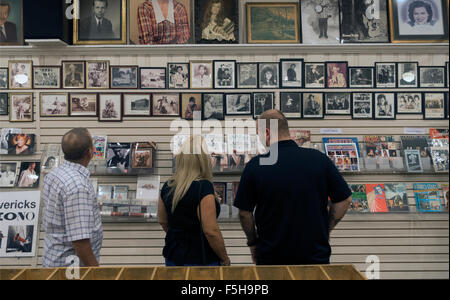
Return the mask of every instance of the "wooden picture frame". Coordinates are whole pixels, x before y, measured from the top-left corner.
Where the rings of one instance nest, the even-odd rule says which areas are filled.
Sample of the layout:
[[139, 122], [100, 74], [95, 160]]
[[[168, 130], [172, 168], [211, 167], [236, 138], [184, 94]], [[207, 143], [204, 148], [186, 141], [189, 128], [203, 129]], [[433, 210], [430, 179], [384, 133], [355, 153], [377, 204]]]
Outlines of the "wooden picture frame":
[[136, 65], [127, 65], [121, 66], [115, 65], [110, 67], [110, 89], [139, 89], [139, 67]]
[[[33, 66], [33, 89], [61, 89], [61, 66]], [[52, 73], [50, 73], [50, 69], [53, 69]], [[42, 69], [41, 73], [38, 71]], [[43, 81], [43, 83], [40, 82]]]
[[[152, 95], [148, 93], [123, 93], [123, 117], [151, 117], [152, 101]], [[134, 110], [137, 112], [132, 113], [130, 112]], [[145, 108], [147, 104], [148, 108]], [[132, 104], [134, 100], [134, 105]], [[148, 103], [145, 102], [148, 101]]]
[[34, 122], [34, 100], [33, 93], [9, 93], [9, 122]]
[[[123, 122], [123, 97], [121, 93], [98, 93], [98, 122]], [[119, 111], [117, 113], [117, 107], [119, 107]], [[110, 99], [104, 99], [110, 97]]]
[[33, 80], [33, 60], [11, 60], [8, 62], [9, 66], [9, 71], [8, 75], [9, 83], [9, 89], [14, 90], [23, 90], [28, 89], [26, 90], [32, 89], [33, 85], [32, 86]]
[[98, 117], [99, 108], [98, 107], [98, 93], [70, 93], [69, 96], [70, 117]]
[[[68, 117], [69, 115], [69, 93], [50, 93], [46, 92], [44, 93], [40, 93], [40, 116], [43, 117]], [[55, 96], [61, 96], [63, 100], [64, 104], [65, 105], [62, 105], [58, 103], [52, 102], [54, 103], [44, 103], [46, 99], [45, 100], [46, 96], [54, 96], [57, 98], [53, 100], [56, 101], [59, 99]], [[49, 111], [50, 109], [53, 113], [48, 113]], [[48, 99], [48, 100], [53, 101], [52, 99]]]
[[62, 81], [63, 89], [84, 89], [86, 85], [86, 65], [85, 61], [62, 61]]
[[110, 60], [86, 60], [86, 89], [110, 89]]
[[161, 90], [166, 89], [167, 85], [167, 69], [164, 67], [139, 67], [139, 73], [140, 89], [144, 89]]
[[6, 18], [6, 22], [4, 23], [6, 36], [4, 37], [0, 37], [0, 46], [7, 46], [24, 45], [24, 33], [23, 10], [23, 0], [10, 0], [1, 5], [4, 7], [8, 7], [7, 12]]
[[[153, 93], [152, 96], [152, 117], [162, 117], [171, 118], [175, 117], [176, 118], [181, 116], [181, 94], [179, 93], [172, 93], [168, 92], [170, 93]], [[165, 108], [163, 110], [163, 101], [165, 96], [167, 100], [167, 101], [164, 106], [165, 107], [170, 106], [172, 104], [168, 103], [169, 99], [176, 101], [177, 107], [178, 111], [172, 112], [169, 109]], [[163, 113], [165, 109], [167, 113]], [[161, 108], [157, 107], [159, 105]]]
[[213, 89], [214, 80], [213, 75], [214, 71], [213, 64], [213, 60], [207, 61], [189, 61], [190, 67], [190, 89]]

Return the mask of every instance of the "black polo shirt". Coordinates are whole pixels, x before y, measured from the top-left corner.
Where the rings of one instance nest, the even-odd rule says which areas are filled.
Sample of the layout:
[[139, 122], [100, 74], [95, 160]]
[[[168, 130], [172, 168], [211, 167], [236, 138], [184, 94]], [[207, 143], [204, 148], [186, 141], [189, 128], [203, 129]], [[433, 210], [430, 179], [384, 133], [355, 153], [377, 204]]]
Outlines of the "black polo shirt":
[[329, 158], [318, 150], [301, 148], [292, 140], [278, 142], [278, 161], [273, 165], [259, 165], [260, 157], [266, 157], [270, 155], [257, 156], [248, 163], [242, 175], [234, 205], [239, 209], [251, 212], [255, 211], [255, 219], [259, 241], [256, 247], [256, 261], [260, 265], [328, 264], [332, 252], [329, 244], [328, 200], [329, 196], [334, 204], [345, 200], [351, 196], [351, 191], [342, 176]]

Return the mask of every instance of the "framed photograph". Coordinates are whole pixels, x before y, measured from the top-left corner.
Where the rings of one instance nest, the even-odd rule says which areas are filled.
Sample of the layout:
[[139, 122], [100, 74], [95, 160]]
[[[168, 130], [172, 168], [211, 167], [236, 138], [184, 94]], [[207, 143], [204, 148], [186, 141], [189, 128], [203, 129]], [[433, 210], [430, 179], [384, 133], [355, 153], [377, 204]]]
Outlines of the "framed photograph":
[[240, 93], [238, 94], [226, 94], [225, 99], [226, 107], [225, 114], [228, 115], [233, 116], [248, 115], [252, 115], [252, 94], [250, 93]]
[[80, 45], [92, 45], [123, 44], [127, 43], [127, 0], [97, 0], [95, 1], [74, 1], [74, 8], [75, 16], [73, 24], [73, 43]]
[[375, 93], [374, 96], [374, 119], [385, 119], [392, 120], [396, 119], [396, 113], [395, 108], [396, 110], [395, 99], [396, 101], [395, 93]]
[[18, 162], [0, 162], [0, 188], [4, 188], [13, 187], [15, 186], [16, 176], [17, 172]]
[[20, 164], [20, 168], [19, 175], [16, 186], [18, 188], [38, 188], [39, 186], [41, 163], [39, 162], [21, 162]]
[[427, 120], [441, 120], [445, 119], [445, 93], [433, 93], [429, 92], [423, 94], [423, 98], [424, 104], [423, 103], [424, 111], [424, 119]]
[[85, 89], [85, 79], [86, 75], [85, 66], [85, 61], [62, 61], [63, 83], [63, 89]]
[[327, 62], [326, 65], [326, 87], [329, 88], [348, 88], [348, 62]]
[[201, 110], [202, 112], [202, 94], [199, 93], [195, 94], [187, 94], [183, 93], [181, 97], [181, 115], [183, 119], [189, 120], [193, 120], [195, 115], [198, 113], [198, 119], [202, 119]]
[[8, 68], [0, 68], [0, 90], [3, 89], [8, 89]]
[[445, 67], [423, 67], [421, 66], [419, 70], [420, 70], [420, 87], [423, 88], [444, 88], [445, 86]]
[[72, 92], [69, 96], [70, 102], [70, 116], [83, 117], [98, 116], [98, 111], [97, 94], [91, 93], [80, 93], [72, 94]]
[[431, 147], [431, 155], [435, 172], [440, 173], [449, 172], [449, 150], [447, 146], [447, 148], [437, 147]]
[[409, 172], [423, 172], [423, 168], [421, 159], [420, 150], [417, 150], [405, 149], [404, 152], [406, 163], [408, 173]]
[[9, 60], [9, 89], [32, 89], [32, 84], [33, 80], [32, 77], [33, 63], [31, 60], [29, 61]]
[[299, 19], [300, 15], [299, 10], [298, 3], [273, 2], [269, 3], [246, 3], [247, 15], [247, 43], [252, 44], [259, 43], [268, 44], [272, 43], [279, 44], [287, 43], [296, 44], [301, 42], [300, 35], [300, 24]]
[[190, 61], [190, 89], [213, 89], [213, 61]]
[[304, 65], [304, 70], [305, 88], [325, 88], [325, 63], [306, 62]]
[[111, 89], [138, 89], [138, 66], [110, 66], [110, 85]]
[[147, 117], [151, 116], [151, 94], [141, 93], [123, 93], [123, 105], [124, 117], [136, 117], [138, 116]]
[[323, 119], [324, 117], [324, 97], [323, 93], [304, 93], [303, 96], [303, 113], [302, 117], [305, 119]]
[[[129, 34], [131, 44], [140, 45], [173, 44], [185, 44], [194, 42], [194, 37], [193, 30], [194, 26], [193, 18], [194, 14], [193, 9], [193, 0], [171, 0], [165, 1], [170, 9], [160, 6], [158, 1], [140, 0], [127, 1], [129, 2]], [[168, 9], [167, 19], [161, 12]]]
[[167, 67], [168, 77], [168, 88], [171, 89], [189, 89], [189, 64], [187, 63], [168, 63]]
[[213, 61], [214, 67], [214, 88], [219, 89], [234, 89], [236, 86], [236, 61], [228, 61]]
[[373, 88], [374, 86], [374, 68], [372, 67], [349, 67], [349, 69], [350, 83], [349, 81], [350, 88]]
[[256, 63], [237, 63], [237, 88], [248, 89], [256, 89], [258, 86], [258, 64]]
[[398, 62], [397, 65], [397, 69], [398, 73], [397, 77], [398, 81], [398, 88], [418, 88], [419, 86], [419, 70], [418, 63], [416, 62]]
[[180, 94], [176, 93], [166, 93], [162, 94], [156, 93], [152, 95], [152, 116], [157, 117], [180, 117]]
[[325, 109], [326, 115], [350, 115], [351, 113], [351, 93], [326, 93], [325, 95], [326, 111]]
[[98, 103], [99, 109], [99, 122], [122, 122], [123, 112], [122, 103], [123, 105], [122, 98], [122, 94], [105, 93], [103, 94], [99, 94], [98, 99], [99, 99]]
[[131, 163], [131, 167], [134, 169], [149, 169], [153, 168], [154, 155], [155, 145], [151, 142], [137, 142], [132, 144]]
[[0, 116], [5, 116], [9, 114], [9, 94], [7, 93], [0, 93]]
[[33, 66], [33, 89], [59, 89], [61, 86], [61, 66]]
[[340, 29], [339, 0], [330, 0], [326, 1], [320, 0], [301, 0], [301, 7], [302, 31], [302, 40], [304, 44], [340, 44]]
[[397, 67], [396, 63], [392, 62], [382, 62], [380, 63], [375, 63], [376, 81], [376, 88], [396, 88], [397, 77], [397, 73], [396, 68]]
[[304, 59], [280, 59], [280, 68], [281, 88], [299, 88], [303, 87], [303, 71]]
[[65, 117], [69, 116], [69, 98], [68, 93], [40, 93], [40, 117]]
[[357, 93], [352, 93], [352, 118], [355, 119], [372, 119], [373, 117], [373, 93], [367, 92], [355, 92]]
[[33, 108], [33, 93], [10, 93], [9, 106], [10, 107], [9, 120], [11, 122], [33, 122], [33, 117], [34, 113]]
[[391, 42], [396, 43], [414, 43], [441, 42], [448, 41], [448, 0], [389, 0], [389, 4], [391, 31]]
[[143, 67], [145, 68], [140, 68], [140, 88], [143, 89], [165, 89], [166, 87], [166, 68], [148, 67]]
[[2, 28], [0, 31], [0, 46], [21, 45], [23, 44], [24, 37], [23, 36], [23, 0], [9, 0], [0, 2], [0, 6], [1, 24]]
[[220, 0], [195, 0], [195, 16], [196, 20], [195, 25], [195, 39], [197, 44], [205, 44], [218, 43], [222, 44], [235, 43], [239, 42], [239, 0], [230, 0], [226, 1]]
[[224, 94], [220, 93], [204, 93], [202, 96], [202, 116], [204, 120], [212, 119], [219, 120], [225, 120], [225, 98]]
[[400, 114], [421, 114], [423, 113], [422, 104], [422, 93], [412, 92], [400, 92], [398, 93], [397, 94], [397, 113]]
[[294, 119], [300, 119], [302, 115], [302, 95], [301, 93], [297, 93], [281, 92], [280, 95], [280, 111], [287, 117], [285, 118]]
[[369, 1], [363, 0], [358, 0], [350, 1], [340, 0], [341, 22], [341, 41], [344, 43], [389, 43], [389, 30], [387, 10], [387, 2], [384, 0], [373, 0]]
[[10, 134], [8, 137], [8, 155], [30, 155], [35, 153], [36, 141], [36, 136], [33, 134], [25, 134], [22, 133], [18, 134]]
[[275, 94], [273, 93], [254, 93], [253, 96], [253, 117], [256, 119], [263, 113], [268, 110], [274, 109], [275, 107]]
[[86, 89], [109, 89], [109, 80], [110, 82], [109, 75], [109, 61], [86, 61], [86, 70], [87, 68], [86, 77]]
[[278, 89], [279, 87], [278, 74], [279, 76], [279, 64], [277, 63], [259, 63], [259, 88], [268, 89]]

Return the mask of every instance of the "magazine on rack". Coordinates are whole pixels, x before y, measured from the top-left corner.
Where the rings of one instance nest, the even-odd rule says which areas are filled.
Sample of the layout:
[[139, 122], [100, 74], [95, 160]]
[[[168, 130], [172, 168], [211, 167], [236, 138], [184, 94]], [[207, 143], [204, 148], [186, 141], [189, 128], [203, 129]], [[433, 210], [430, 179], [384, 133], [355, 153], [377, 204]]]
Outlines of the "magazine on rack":
[[439, 189], [438, 184], [434, 183], [414, 183], [413, 187], [417, 210], [420, 212], [437, 212], [442, 211], [442, 207], [439, 193]]
[[0, 153], [1, 155], [5, 155], [8, 154], [9, 142], [9, 136], [13, 134], [18, 134], [22, 133], [22, 129], [14, 128], [2, 128], [1, 132], [0, 149]]
[[374, 213], [387, 212], [388, 212], [388, 208], [386, 200], [385, 188], [384, 184], [366, 184], [367, 199], [369, 206], [370, 212]]
[[139, 201], [143, 205], [147, 205], [151, 203], [157, 203], [159, 199], [160, 183], [160, 176], [139, 176], [137, 181], [136, 200]]
[[334, 138], [322, 138], [325, 152], [327, 156], [331, 159], [338, 169], [339, 171], [354, 172], [360, 172], [360, 152], [357, 138]]
[[94, 146], [94, 155], [93, 160], [96, 161], [103, 160], [105, 159], [107, 143], [107, 136], [93, 136]]
[[350, 206], [350, 211], [357, 212], [366, 213], [364, 212], [369, 212], [369, 208], [367, 199], [366, 188], [364, 184], [352, 184], [351, 183], [350, 188], [352, 192], [352, 202]]
[[393, 149], [393, 137], [391, 136], [364, 136], [364, 142], [366, 146], [366, 150], [368, 158], [369, 157], [377, 157], [375, 158], [382, 157], [388, 158], [390, 157], [390, 153], [389, 151], [391, 147], [391, 150], [395, 150], [395, 148]]
[[388, 206], [389, 212], [405, 212], [409, 211], [408, 200], [405, 183], [392, 183], [388, 184], [384, 184], [385, 190], [386, 199]]
[[427, 136], [401, 136], [401, 141], [403, 150], [419, 150], [422, 158], [427, 158], [431, 157], [430, 150], [429, 142], [430, 138]]
[[446, 212], [449, 212], [449, 185], [447, 184], [443, 184], [442, 187], [443, 196], [444, 200], [444, 208]]
[[130, 166], [130, 161], [131, 143], [108, 143], [108, 147], [106, 159], [107, 168], [116, 171], [120, 173], [128, 173]]
[[449, 148], [439, 147], [431, 147], [431, 154], [434, 168], [435, 172], [443, 173], [445, 172], [449, 172]]

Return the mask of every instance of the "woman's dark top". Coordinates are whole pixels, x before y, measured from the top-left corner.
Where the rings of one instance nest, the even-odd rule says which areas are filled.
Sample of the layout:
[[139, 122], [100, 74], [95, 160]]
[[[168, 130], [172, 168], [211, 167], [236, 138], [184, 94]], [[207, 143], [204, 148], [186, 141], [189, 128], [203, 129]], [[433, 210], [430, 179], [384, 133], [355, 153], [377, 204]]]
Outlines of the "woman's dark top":
[[[211, 248], [204, 234], [203, 234], [205, 254], [206, 261], [203, 262], [200, 220], [199, 220], [197, 212], [201, 200], [208, 195], [214, 195], [214, 188], [212, 183], [206, 180], [202, 180], [193, 182], [185, 196], [179, 202], [172, 214], [172, 203], [173, 195], [170, 193], [171, 189], [166, 182], [161, 191], [161, 195], [168, 217], [168, 230], [165, 240], [165, 246], [163, 250], [163, 256], [170, 261], [174, 262], [176, 266], [212, 264], [220, 261], [220, 259]], [[216, 206], [216, 215], [219, 216], [220, 212], [220, 206], [215, 200]], [[201, 182], [201, 190], [199, 193], [200, 184]]]

